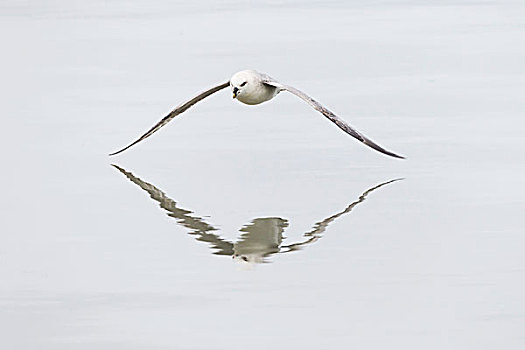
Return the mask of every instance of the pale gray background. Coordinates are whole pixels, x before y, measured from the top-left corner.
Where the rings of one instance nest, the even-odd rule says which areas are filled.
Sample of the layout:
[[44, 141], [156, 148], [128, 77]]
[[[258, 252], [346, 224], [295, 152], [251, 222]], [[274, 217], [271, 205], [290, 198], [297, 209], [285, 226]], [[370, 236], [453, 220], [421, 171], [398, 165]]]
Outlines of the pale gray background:
[[[184, 3], [161, 1], [6, 1], [0, 1], [0, 90], [2, 105], [0, 232], [0, 348], [5, 349], [299, 349], [525, 349], [525, 198], [525, 121], [525, 4], [521, 1], [331, 1], [207, 2]], [[270, 262], [247, 269], [230, 258], [212, 255], [206, 244], [196, 241], [143, 192], [109, 165], [112, 161], [158, 187], [183, 206], [220, 228], [220, 235], [234, 241], [241, 227], [254, 218], [275, 216], [289, 220], [286, 241], [295, 241], [315, 223], [345, 208], [370, 186], [398, 177], [407, 178], [372, 193], [367, 200], [329, 226], [323, 238], [302, 251], [269, 257]], [[112, 159], [106, 155], [133, 140], [180, 102], [245, 68], [256, 68], [311, 94], [380, 144], [409, 158], [405, 161], [385, 157], [350, 138], [300, 100], [284, 93], [270, 103], [250, 108], [232, 100], [228, 91], [219, 92], [143, 143]]]

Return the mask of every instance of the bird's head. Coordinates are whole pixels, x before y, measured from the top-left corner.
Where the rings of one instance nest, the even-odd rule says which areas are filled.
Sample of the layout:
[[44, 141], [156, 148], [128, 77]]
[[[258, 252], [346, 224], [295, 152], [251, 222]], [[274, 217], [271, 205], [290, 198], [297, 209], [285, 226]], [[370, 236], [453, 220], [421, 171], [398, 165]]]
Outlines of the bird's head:
[[257, 73], [253, 71], [249, 70], [244, 70], [246, 71], [241, 71], [233, 75], [230, 81], [230, 85], [232, 93], [234, 99], [248, 94], [249, 95], [254, 88], [256, 84]]

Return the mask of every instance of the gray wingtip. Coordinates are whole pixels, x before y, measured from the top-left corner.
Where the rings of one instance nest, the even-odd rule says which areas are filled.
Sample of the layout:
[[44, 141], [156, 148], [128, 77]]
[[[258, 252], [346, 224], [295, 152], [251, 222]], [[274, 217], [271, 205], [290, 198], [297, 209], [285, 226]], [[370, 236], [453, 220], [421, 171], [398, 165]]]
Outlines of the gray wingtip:
[[113, 156], [125, 151], [126, 150], [135, 145], [137, 143], [144, 139], [141, 136], [141, 138], [127, 146], [115, 152], [109, 154], [109, 156]]
[[121, 150], [108, 154], [108, 156], [113, 156], [118, 154], [124, 151], [122, 150]]
[[389, 152], [391, 153], [389, 155], [395, 158], [402, 159], [406, 160], [407, 158], [404, 156], [398, 155], [394, 153]]

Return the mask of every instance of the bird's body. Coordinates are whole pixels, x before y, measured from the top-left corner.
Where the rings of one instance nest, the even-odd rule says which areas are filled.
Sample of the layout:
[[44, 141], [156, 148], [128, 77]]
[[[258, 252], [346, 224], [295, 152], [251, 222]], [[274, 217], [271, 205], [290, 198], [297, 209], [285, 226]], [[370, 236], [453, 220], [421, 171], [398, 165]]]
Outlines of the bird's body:
[[392, 152], [386, 150], [369, 139], [350, 126], [343, 120], [308, 95], [293, 87], [282, 84], [269, 76], [253, 70], [246, 70], [235, 73], [229, 81], [218, 85], [201, 93], [192, 99], [182, 104], [177, 107], [137, 140], [124, 148], [109, 155], [114, 155], [120, 153], [139, 142], [150, 136], [178, 115], [182, 113], [198, 102], [212, 94], [225, 88], [230, 86], [234, 98], [247, 105], [256, 105], [272, 99], [282, 91], [287, 91], [301, 98], [322, 114], [345, 132], [370, 147], [380, 152], [393, 157], [400, 158], [405, 158]]
[[260, 73], [253, 70], [247, 70], [236, 73], [231, 79], [230, 82], [234, 96], [233, 97], [244, 104], [253, 105], [259, 104], [270, 100], [278, 94], [281, 90], [277, 87], [264, 84], [264, 80], [269, 77], [265, 76]]

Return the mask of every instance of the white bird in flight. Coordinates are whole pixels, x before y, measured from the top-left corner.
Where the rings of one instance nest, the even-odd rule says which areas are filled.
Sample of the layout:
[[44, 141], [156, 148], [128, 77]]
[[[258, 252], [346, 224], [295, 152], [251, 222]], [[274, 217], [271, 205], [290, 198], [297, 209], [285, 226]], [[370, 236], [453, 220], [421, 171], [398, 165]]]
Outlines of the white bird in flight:
[[119, 151], [110, 154], [110, 156], [120, 153], [150, 136], [178, 115], [184, 112], [198, 102], [218, 91], [230, 86], [234, 98], [245, 104], [254, 105], [270, 100], [282, 91], [287, 91], [301, 98], [335, 124], [346, 133], [360, 141], [366, 145], [380, 152], [393, 157], [405, 159], [404, 157], [387, 150], [377, 144], [350, 126], [343, 120], [308, 95], [293, 87], [282, 84], [265, 74], [252, 70], [245, 70], [234, 74], [229, 81], [213, 87], [199, 94], [190, 100], [178, 106], [154, 126], [138, 139]]

